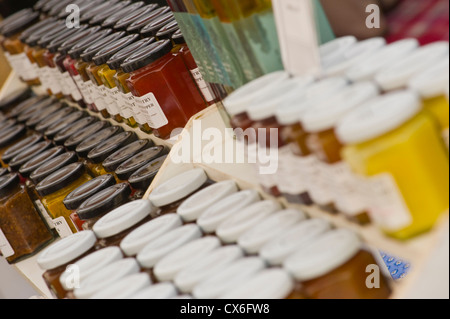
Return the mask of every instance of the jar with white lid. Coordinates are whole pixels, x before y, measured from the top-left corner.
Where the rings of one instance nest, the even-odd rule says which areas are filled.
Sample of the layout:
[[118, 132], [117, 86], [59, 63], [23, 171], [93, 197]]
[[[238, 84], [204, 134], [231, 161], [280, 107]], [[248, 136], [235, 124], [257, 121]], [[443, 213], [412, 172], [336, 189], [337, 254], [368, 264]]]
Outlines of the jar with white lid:
[[171, 299], [176, 298], [178, 293], [176, 288], [173, 284], [165, 282], [167, 283], [162, 283], [153, 285], [138, 292], [129, 298], [127, 299], [140, 300], [144, 300]]
[[297, 280], [295, 291], [291, 294], [290, 299], [388, 299], [391, 293], [389, 283], [380, 270], [379, 287], [375, 289], [367, 286], [368, 273], [366, 271], [369, 266], [378, 266], [375, 258], [370, 252], [363, 249], [363, 243], [355, 233], [346, 229], [339, 229], [324, 234], [312, 245], [298, 252], [286, 260], [282, 266]]
[[417, 94], [411, 91], [401, 91], [387, 94], [352, 111], [341, 121], [337, 129], [338, 139], [345, 145], [341, 155], [355, 173], [365, 176], [366, 180], [361, 190], [365, 195], [371, 220], [391, 237], [406, 240], [430, 230], [435, 224], [442, 214], [448, 211], [449, 203], [449, 164], [448, 151], [442, 141], [441, 133], [435, 119], [427, 110], [423, 110], [422, 104]]
[[177, 211], [177, 213], [186, 223], [195, 222], [210, 206], [231, 195], [237, 192], [238, 188], [235, 182], [231, 180], [219, 182], [212, 185], [202, 190], [191, 196], [185, 201], [181, 204]]
[[271, 266], [281, 266], [285, 260], [294, 253], [307, 246], [312, 244], [322, 235], [332, 229], [330, 223], [322, 219], [311, 219], [296, 224], [290, 229], [272, 240], [267, 242], [261, 249], [259, 253], [260, 258], [264, 260]]
[[307, 218], [306, 214], [297, 210], [287, 210], [274, 214], [273, 215], [247, 231], [239, 237], [238, 244], [247, 254], [252, 255], [257, 254], [266, 243], [283, 234], [299, 222], [303, 221]]
[[154, 282], [157, 282], [154, 272], [154, 268], [158, 262], [162, 260], [166, 256], [177, 249], [193, 241], [202, 237], [202, 233], [199, 227], [194, 224], [189, 224], [173, 230], [163, 235], [154, 241], [145, 246], [139, 253], [136, 258], [142, 269], [150, 275]]
[[179, 207], [189, 196], [205, 187], [209, 186], [209, 180], [204, 170], [200, 168], [193, 169], [178, 175], [165, 182], [153, 190], [149, 197], [150, 202], [155, 206], [159, 208], [157, 215], [159, 216], [176, 212]]
[[172, 281], [181, 270], [187, 268], [198, 260], [203, 258], [221, 246], [220, 240], [216, 237], [212, 236], [201, 238], [182, 246], [170, 253], [158, 262], [154, 268], [154, 274], [159, 282]]
[[115, 262], [105, 267], [104, 267], [102, 271], [96, 273], [85, 280], [81, 286], [73, 291], [74, 295], [77, 299], [89, 299], [97, 293], [124, 278], [131, 275], [140, 273], [140, 268], [137, 262], [134, 258], [127, 258]]
[[199, 225], [203, 232], [210, 234], [214, 233], [222, 222], [226, 220], [232, 216], [239, 213], [243, 209], [256, 202], [260, 201], [260, 196], [258, 192], [254, 190], [244, 190], [236, 193], [225, 198], [213, 205], [209, 207], [197, 221], [198, 226]]
[[106, 267], [111, 264], [124, 258], [120, 248], [116, 247], [110, 247], [95, 252], [83, 258], [67, 268], [65, 272], [60, 277], [60, 282], [62, 286], [68, 292], [68, 299], [76, 299], [73, 295], [73, 290], [89, 277], [101, 271]]
[[237, 246], [229, 246], [214, 250], [211, 254], [199, 260], [189, 267], [178, 273], [174, 280], [174, 282], [178, 289], [183, 293], [191, 293], [197, 285], [229, 267], [235, 261], [242, 258], [244, 254], [241, 248]]
[[95, 251], [95, 245], [97, 241], [95, 234], [91, 231], [85, 231], [67, 237], [57, 242], [42, 252], [38, 257], [37, 262], [41, 269], [45, 271], [43, 275], [44, 281], [56, 298], [63, 299], [67, 296], [67, 292], [60, 283], [60, 277], [65, 270], [67, 266], [74, 263]]
[[375, 77], [376, 82], [384, 92], [390, 92], [401, 89], [405, 89], [408, 87], [408, 83], [411, 77], [421, 73], [433, 66], [435, 62], [449, 55], [449, 44], [446, 40], [441, 42], [437, 42], [421, 47], [410, 55], [397, 63], [388, 65], [379, 72]]
[[176, 214], [169, 214], [154, 219], [144, 224], [128, 234], [120, 243], [120, 247], [126, 256], [130, 257], [134, 257], [148, 244], [156, 240], [160, 237], [168, 233], [177, 228], [181, 227], [183, 223], [180, 217]]
[[243, 282], [234, 289], [221, 296], [220, 299], [251, 299], [255, 300], [260, 299], [270, 300], [285, 299], [289, 296], [294, 289], [294, 281], [287, 271], [275, 268], [262, 271], [254, 275], [249, 279]]
[[217, 229], [216, 234], [224, 244], [235, 244], [241, 235], [253, 227], [273, 214], [282, 210], [281, 205], [277, 202], [268, 200], [255, 203], [245, 208], [240, 212], [221, 223]]
[[352, 36], [343, 36], [345, 37], [340, 37], [321, 45], [319, 48], [319, 52], [321, 60], [322, 68], [327, 69], [327, 68], [336, 64], [344, 60], [346, 55], [358, 41], [356, 37]]
[[95, 223], [93, 229], [98, 239], [97, 249], [113, 246], [119, 246], [121, 241], [131, 232], [151, 220], [150, 214], [153, 208], [148, 200], [137, 200], [124, 205], [110, 212]]
[[232, 290], [244, 281], [258, 273], [266, 268], [265, 261], [258, 257], [248, 257], [236, 261], [229, 265], [227, 269], [220, 272], [197, 285], [193, 291], [193, 296], [198, 299], [217, 299], [221, 296]]
[[348, 83], [346, 79], [341, 77], [333, 77], [316, 82], [308, 87], [303, 97], [294, 102], [289, 106], [283, 106], [277, 109], [276, 114], [277, 122], [283, 126], [281, 133], [281, 137], [283, 144], [291, 146], [289, 150], [280, 154], [282, 166], [289, 168], [280, 170], [278, 178], [283, 183], [280, 183], [280, 188], [283, 195], [289, 202], [307, 205], [311, 205], [314, 203], [309, 193], [310, 188], [319, 174], [317, 167], [318, 160], [314, 154], [308, 147], [306, 141], [308, 136], [303, 127], [302, 117], [307, 110], [339, 93]]
[[389, 44], [372, 55], [350, 67], [345, 73], [345, 77], [354, 83], [362, 81], [366, 81], [373, 80], [377, 73], [388, 65], [398, 63], [411, 54], [416, 51], [419, 46], [418, 40], [410, 38], [402, 40]]
[[151, 286], [152, 283], [150, 278], [147, 274], [143, 273], [137, 273], [125, 277], [116, 282], [111, 284], [94, 294], [90, 299], [103, 300], [110, 300], [115, 299], [119, 300], [128, 299], [138, 292]]
[[336, 136], [335, 129], [341, 119], [353, 110], [379, 96], [379, 90], [376, 85], [370, 82], [361, 82], [345, 88], [331, 99], [318, 104], [305, 113], [303, 117], [303, 127], [308, 136], [306, 140], [307, 145], [319, 161], [317, 164], [320, 174], [316, 176], [315, 182], [310, 185], [310, 195], [315, 202], [323, 206], [332, 206], [338, 211], [343, 213], [351, 220], [363, 224], [371, 223], [367, 212], [368, 208], [360, 190], [363, 177], [354, 174], [351, 168], [341, 157], [342, 145]]

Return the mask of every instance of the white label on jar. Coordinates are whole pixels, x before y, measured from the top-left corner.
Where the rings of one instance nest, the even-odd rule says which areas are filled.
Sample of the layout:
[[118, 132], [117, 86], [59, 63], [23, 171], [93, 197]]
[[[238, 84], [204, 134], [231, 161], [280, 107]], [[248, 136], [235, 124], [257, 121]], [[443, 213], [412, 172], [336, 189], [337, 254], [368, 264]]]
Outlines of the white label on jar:
[[53, 94], [58, 94], [62, 93], [61, 80], [60, 74], [61, 74], [57, 68], [49, 68], [49, 80], [50, 90], [51, 90]]
[[158, 129], [168, 124], [169, 122], [167, 118], [157, 100], [153, 93], [149, 93], [143, 96], [135, 98], [136, 104], [140, 110], [146, 120], [146, 122], [150, 127], [154, 129]]
[[47, 211], [44, 206], [40, 200], [37, 200], [34, 202], [36, 207], [41, 214], [44, 218], [48, 226], [52, 229], [56, 228], [55, 227], [52, 219], [49, 215]]
[[207, 102], [210, 102], [214, 100], [214, 96], [212, 92], [210, 90], [208, 83], [204, 80], [203, 76], [198, 68], [197, 69], [191, 70], [191, 72], [198, 86], [204, 97]]
[[134, 118], [138, 124], [146, 124], [145, 119], [141, 113], [139, 108], [136, 103], [136, 99], [134, 95], [130, 92], [125, 94], [122, 93], [121, 95], [125, 108], [126, 108], [132, 112]]
[[8, 53], [5, 53], [5, 56], [11, 66], [17, 74], [20, 77], [25, 80], [31, 80], [28, 75], [31, 70], [32, 72], [31, 64], [28, 58], [25, 53], [17, 54], [12, 55]]
[[365, 190], [366, 198], [370, 206], [369, 211], [372, 220], [385, 230], [388, 231], [397, 231], [405, 228], [412, 224], [413, 220], [411, 213], [394, 178], [391, 174], [385, 173], [369, 178], [367, 182]]
[[48, 82], [46, 71], [47, 73], [47, 68], [45, 67], [39, 67], [38, 70], [38, 74], [41, 84], [42, 88], [45, 90], [49, 89]]
[[0, 229], [0, 252], [2, 253], [3, 257], [7, 258], [13, 256], [15, 253], [13, 249], [3, 232], [1, 228]]
[[56, 230], [61, 238], [65, 238], [70, 236], [73, 234], [65, 218], [63, 217], [58, 217], [60, 218], [53, 219], [53, 223]]
[[125, 100], [124, 94], [120, 91], [118, 87], [116, 87], [111, 90], [111, 93], [110, 93], [115, 100], [121, 116], [125, 119], [130, 119], [128, 118], [134, 117], [133, 111], [132, 109]]
[[67, 89], [67, 92], [63, 93], [66, 95], [71, 95], [72, 97], [75, 101], [79, 101], [82, 100], [82, 96], [77, 86], [68, 71], [63, 74], [63, 77], [66, 89]]
[[116, 87], [110, 89], [105, 86], [104, 86], [106, 90], [106, 94], [105, 99], [106, 103], [109, 105], [108, 111], [111, 110], [110, 112], [114, 112], [109, 114], [114, 115], [120, 114], [123, 118], [123, 115], [122, 109], [119, 104], [119, 100], [120, 92], [118, 88]]
[[88, 104], [94, 104], [97, 97], [97, 93], [95, 89], [94, 83], [90, 80], [84, 82], [84, 87], [85, 89], [87, 97], [88, 95], [89, 100]]
[[103, 93], [100, 86], [97, 85], [91, 81], [90, 82], [89, 87], [91, 95], [95, 104], [96, 108], [100, 111], [105, 110], [107, 107], [106, 102], [104, 99]]
[[77, 75], [73, 77], [73, 79], [78, 87], [83, 97], [84, 101], [88, 104], [92, 104], [93, 102], [90, 96], [89, 90], [87, 88], [86, 82], [84, 82], [80, 75]]
[[443, 133], [443, 137], [446, 144], [447, 148], [449, 148], [449, 128], [448, 128], [444, 130]]

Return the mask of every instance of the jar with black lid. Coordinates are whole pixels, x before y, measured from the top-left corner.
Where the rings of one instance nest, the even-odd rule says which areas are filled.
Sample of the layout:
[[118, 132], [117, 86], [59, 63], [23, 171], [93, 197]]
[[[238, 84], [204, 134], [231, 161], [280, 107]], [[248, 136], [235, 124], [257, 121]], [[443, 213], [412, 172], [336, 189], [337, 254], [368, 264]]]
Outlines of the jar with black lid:
[[99, 13], [91, 19], [88, 23], [88, 24], [93, 25], [102, 25], [104, 21], [113, 15], [119, 12], [128, 6], [132, 3], [130, 0], [125, 0], [127, 1], [120, 1], [117, 3], [108, 7], [100, 13]]
[[170, 39], [172, 37], [167, 35], [171, 33], [166, 33], [164, 38], [159, 38], [157, 35], [159, 31], [169, 25], [171, 26], [165, 29], [167, 30], [171, 30], [173, 34], [176, 30], [178, 25], [172, 12], [169, 12], [165, 14], [152, 21], [141, 29], [140, 33], [142, 37], [157, 37], [158, 40], [166, 39]]
[[37, 156], [41, 153], [51, 148], [53, 145], [51, 141], [42, 141], [30, 147], [25, 149], [22, 151], [17, 155], [9, 162], [9, 166], [12, 171], [18, 171], [22, 165]]
[[52, 117], [54, 113], [58, 112], [59, 111], [64, 107], [61, 103], [57, 102], [58, 103], [53, 104], [39, 112], [36, 112], [31, 118], [27, 120], [25, 124], [29, 129], [33, 129], [39, 124], [44, 121], [45, 122], [47, 122], [49, 117]]
[[79, 120], [71, 125], [62, 130], [57, 134], [54, 136], [53, 140], [56, 145], [64, 145], [65, 141], [78, 132], [84, 128], [98, 121], [98, 118], [93, 116], [89, 116]]
[[87, 138], [81, 143], [76, 147], [76, 152], [80, 158], [86, 159], [90, 151], [91, 151], [101, 144], [114, 136], [123, 132], [122, 128], [118, 126], [112, 126], [98, 132], [98, 133]]
[[0, 124], [0, 131], [6, 130], [9, 129], [17, 124], [18, 124], [16, 119], [9, 119], [1, 123]]
[[145, 15], [140, 17], [127, 27], [127, 32], [130, 33], [140, 33], [140, 30], [159, 17], [168, 13], [172, 11], [171, 10], [169, 6], [164, 6], [159, 8], [158, 8]]
[[158, 158], [149, 163], [131, 175], [128, 180], [132, 188], [133, 192], [132, 197], [135, 199], [142, 199], [156, 176], [167, 158], [167, 154], [163, 156]]
[[6, 114], [13, 112], [14, 109], [22, 103], [23, 103], [29, 100], [27, 99], [33, 99], [31, 98], [33, 91], [29, 88], [25, 88], [27, 89], [23, 89], [17, 90], [5, 97], [4, 97], [0, 103], [0, 111]]
[[43, 140], [43, 136], [40, 134], [35, 133], [37, 134], [33, 134], [21, 141], [8, 148], [3, 154], [1, 157], [1, 161], [3, 166], [7, 166], [8, 163], [16, 156], [20, 153], [26, 148], [30, 147], [39, 142]]
[[162, 40], [166, 39], [171, 40], [173, 35], [177, 32], [181, 32], [180, 28], [179, 30], [178, 22], [175, 20], [165, 25], [161, 28], [159, 30], [156, 35], [156, 37], [158, 40]]
[[61, 109], [53, 114], [49, 117], [39, 123], [35, 126], [34, 131], [38, 132], [43, 134], [49, 127], [54, 125], [69, 115], [78, 110], [72, 107], [66, 106]]
[[114, 30], [119, 31], [126, 31], [127, 29], [132, 23], [146, 15], [147, 15], [158, 7], [158, 5], [154, 4], [148, 4], [136, 10], [117, 21], [115, 25], [113, 26]]
[[26, 138], [27, 130], [27, 128], [23, 125], [16, 125], [4, 130], [0, 130], [0, 158], [1, 158], [3, 154], [8, 148]]
[[130, 5], [125, 7], [119, 11], [111, 15], [105, 20], [103, 22], [101, 25], [104, 28], [113, 28], [119, 20], [120, 20], [126, 16], [134, 12], [145, 5], [145, 1], [140, 1], [138, 2], [133, 3]]
[[105, 121], [98, 121], [80, 130], [64, 142], [64, 145], [68, 150], [73, 151], [83, 142], [88, 138], [96, 134], [106, 128], [110, 127], [110, 123]]
[[21, 123], [25, 123], [34, 116], [42, 112], [47, 108], [56, 103], [56, 100], [49, 98], [50, 99], [46, 99], [39, 103], [34, 105], [21, 113], [19, 115], [16, 120]]
[[9, 173], [8, 169], [6, 168], [0, 167], [0, 177], [7, 174], [8, 173]]
[[39, 183], [52, 174], [57, 171], [64, 167], [77, 162], [78, 158], [75, 152], [67, 152], [62, 154], [61, 154], [54, 158], [44, 163], [36, 169], [31, 173], [29, 178], [31, 182], [35, 185], [39, 184]]
[[91, 10], [81, 12], [80, 20], [80, 24], [84, 24], [89, 23], [89, 21], [97, 15], [103, 12], [118, 2], [118, 0], [109, 0], [98, 4]]
[[47, 128], [47, 129], [44, 133], [44, 134], [48, 139], [52, 139], [60, 132], [73, 124], [88, 115], [86, 112], [82, 111], [78, 111], [71, 113], [53, 125]]
[[48, 162], [50, 160], [60, 155], [65, 152], [65, 148], [61, 146], [57, 146], [47, 150], [32, 158], [21, 166], [19, 170], [20, 175], [24, 178], [29, 179], [31, 174], [37, 169]]
[[16, 118], [21, 113], [35, 104], [39, 103], [48, 97], [43, 95], [41, 96], [35, 96], [31, 97], [16, 105], [8, 112], [4, 112], [5, 115], [9, 118]]

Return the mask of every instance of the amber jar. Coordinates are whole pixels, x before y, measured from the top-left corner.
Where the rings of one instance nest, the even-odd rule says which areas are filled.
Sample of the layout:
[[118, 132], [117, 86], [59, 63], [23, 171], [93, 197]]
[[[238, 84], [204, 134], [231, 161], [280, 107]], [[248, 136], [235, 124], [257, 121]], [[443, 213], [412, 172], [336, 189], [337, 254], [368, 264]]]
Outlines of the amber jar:
[[131, 186], [133, 191], [132, 196], [135, 199], [142, 199], [156, 176], [164, 163], [167, 157], [168, 156], [163, 156], [156, 159], [141, 168], [131, 175], [128, 180]]
[[64, 145], [68, 150], [73, 151], [83, 142], [88, 138], [96, 134], [106, 128], [110, 127], [110, 126], [109, 122], [103, 121], [98, 121], [80, 130], [76, 133], [74, 134], [64, 142]]
[[4, 130], [0, 129], [0, 158], [1, 158], [4, 152], [10, 147], [16, 143], [17, 143], [26, 138], [27, 130], [25, 126], [23, 125], [16, 125]]
[[81, 130], [85, 128], [98, 121], [98, 117], [89, 116], [83, 118], [68, 126], [53, 137], [53, 142], [57, 145], [64, 145], [65, 142], [73, 135], [77, 133]]
[[122, 128], [118, 126], [112, 126], [102, 130], [95, 134], [87, 138], [81, 143], [76, 147], [76, 152], [80, 158], [86, 159], [90, 151], [91, 151], [101, 144], [114, 136], [123, 132]]
[[72, 125], [76, 122], [85, 117], [89, 114], [83, 111], [77, 111], [71, 113], [57, 122], [52, 125], [45, 130], [44, 134], [48, 139], [52, 139], [60, 132], [66, 129]]
[[32, 134], [30, 136], [8, 148], [3, 154], [1, 158], [2, 165], [5, 166], [16, 156], [20, 153], [26, 148], [30, 147], [39, 142], [43, 140], [43, 136], [39, 134]]
[[41, 153], [47, 150], [52, 147], [52, 143], [49, 141], [42, 141], [24, 150], [17, 155], [9, 162], [9, 166], [12, 171], [18, 171], [22, 165], [37, 156]]
[[15, 263], [36, 253], [52, 241], [54, 237], [35, 208], [25, 188], [20, 185], [20, 177], [16, 174], [8, 174], [0, 177], [0, 231], [1, 250], [2, 255], [10, 263]]

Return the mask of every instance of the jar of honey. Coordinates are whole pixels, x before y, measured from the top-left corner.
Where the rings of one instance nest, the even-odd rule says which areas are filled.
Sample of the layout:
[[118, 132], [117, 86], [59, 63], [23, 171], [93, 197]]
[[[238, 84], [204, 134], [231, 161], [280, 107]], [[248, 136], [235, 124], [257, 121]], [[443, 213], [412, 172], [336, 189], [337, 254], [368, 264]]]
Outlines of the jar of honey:
[[25, 122], [25, 124], [29, 129], [33, 129], [43, 121], [47, 122], [48, 117], [54, 114], [59, 111], [64, 107], [61, 103], [55, 103], [44, 109], [40, 112], [35, 112], [35, 114]]
[[57, 102], [53, 99], [46, 99], [22, 112], [17, 116], [17, 121], [20, 123], [25, 123], [33, 117], [37, 115]]
[[33, 172], [37, 169], [43, 165], [48, 161], [64, 153], [65, 149], [61, 146], [58, 146], [51, 148], [46, 151], [43, 152], [31, 159], [20, 167], [19, 172], [21, 176], [28, 179]]
[[0, 130], [0, 158], [1, 158], [4, 152], [10, 147], [19, 142], [25, 138], [26, 138], [27, 130], [25, 126], [23, 125], [18, 125], [2, 130]]
[[47, 96], [28, 96], [32, 92], [29, 90], [19, 90], [14, 95], [10, 95], [6, 98], [0, 104], [1, 105], [0, 109], [4, 115], [8, 118], [17, 118], [17, 116], [26, 110], [32, 107], [36, 104], [48, 98]]
[[142, 199], [149, 188], [152, 182], [165, 162], [167, 156], [165, 155], [158, 158], [147, 164], [138, 170], [130, 176], [128, 180], [133, 190], [132, 195], [133, 199]]
[[88, 137], [76, 147], [76, 152], [81, 159], [86, 159], [90, 151], [91, 151], [95, 148], [115, 135], [123, 132], [122, 128], [118, 126], [111, 126], [100, 131], [95, 134]]

